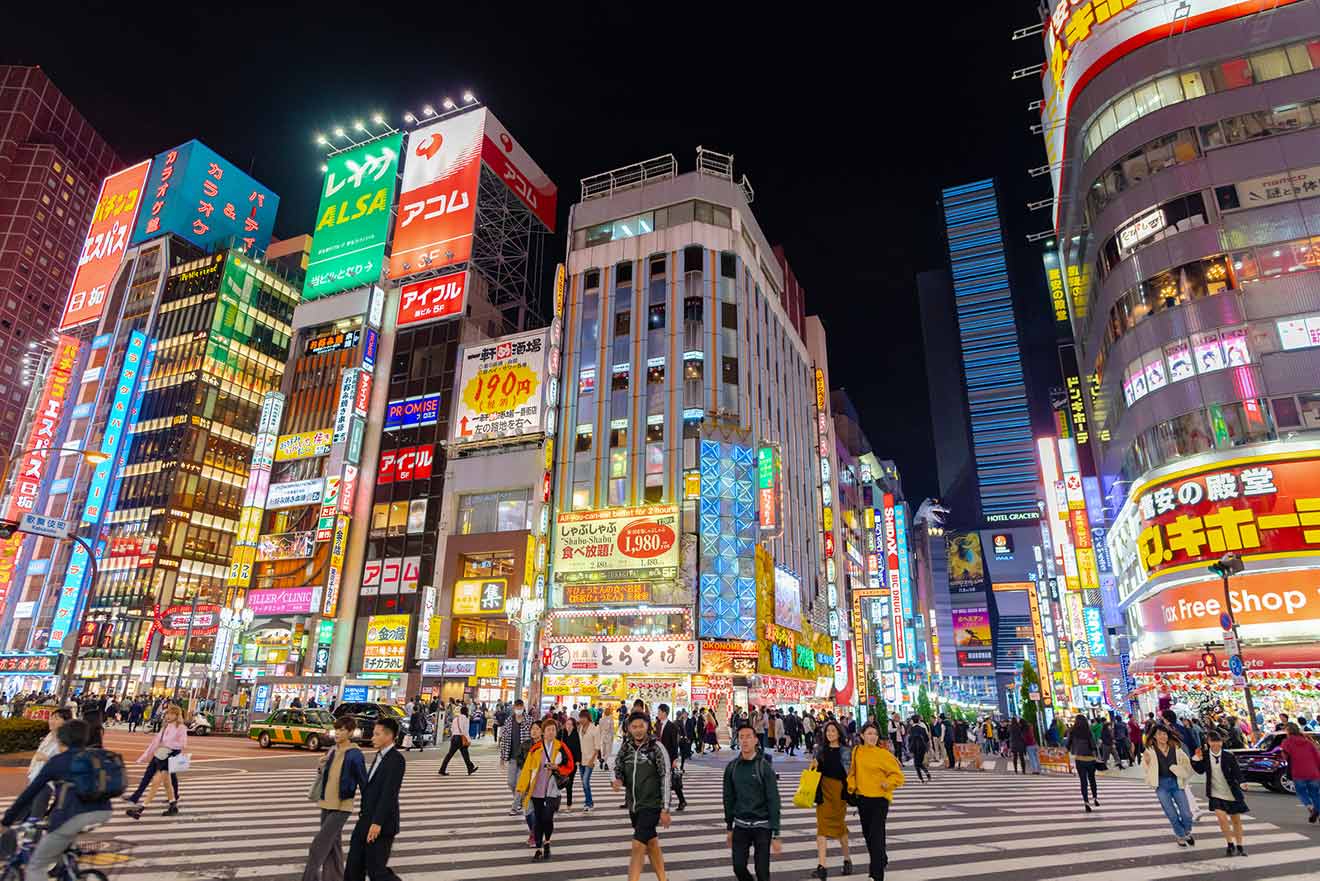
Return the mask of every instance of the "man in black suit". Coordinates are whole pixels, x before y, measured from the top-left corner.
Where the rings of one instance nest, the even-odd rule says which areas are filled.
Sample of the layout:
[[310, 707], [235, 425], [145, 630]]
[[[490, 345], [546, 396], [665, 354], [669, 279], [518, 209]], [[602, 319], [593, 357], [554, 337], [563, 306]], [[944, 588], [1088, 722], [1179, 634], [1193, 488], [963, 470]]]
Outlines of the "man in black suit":
[[405, 760], [396, 748], [400, 724], [392, 717], [380, 717], [374, 725], [372, 745], [378, 750], [368, 769], [368, 779], [362, 790], [358, 820], [352, 834], [345, 870], [345, 881], [399, 881], [399, 876], [387, 866], [394, 839], [399, 834], [400, 792], [405, 770]]
[[680, 734], [678, 725], [669, 719], [669, 705], [662, 703], [657, 706], [657, 720], [655, 724], [656, 738], [664, 747], [670, 759], [674, 771], [671, 775], [672, 790], [679, 800], [676, 810], [681, 811], [686, 808], [686, 801], [683, 791], [680, 765], [679, 738]]

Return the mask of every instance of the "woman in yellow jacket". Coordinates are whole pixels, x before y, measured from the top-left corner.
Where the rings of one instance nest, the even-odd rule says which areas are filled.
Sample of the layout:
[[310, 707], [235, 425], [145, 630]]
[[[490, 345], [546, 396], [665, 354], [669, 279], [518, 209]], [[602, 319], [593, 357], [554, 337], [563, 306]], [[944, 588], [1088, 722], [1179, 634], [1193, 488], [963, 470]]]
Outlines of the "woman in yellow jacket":
[[882, 738], [875, 721], [865, 723], [861, 731], [862, 744], [854, 748], [847, 779], [847, 788], [857, 805], [863, 833], [870, 860], [870, 878], [882, 881], [887, 860], [885, 840], [885, 829], [887, 816], [894, 790], [904, 784], [905, 778], [899, 763]]
[[549, 860], [551, 856], [550, 840], [554, 830], [554, 816], [559, 806], [561, 782], [571, 779], [576, 767], [572, 754], [565, 744], [557, 738], [557, 723], [552, 716], [542, 721], [542, 738], [531, 746], [520, 772], [516, 791], [524, 796], [524, 808], [530, 806], [533, 822], [532, 829], [536, 850], [533, 856], [534, 861]]

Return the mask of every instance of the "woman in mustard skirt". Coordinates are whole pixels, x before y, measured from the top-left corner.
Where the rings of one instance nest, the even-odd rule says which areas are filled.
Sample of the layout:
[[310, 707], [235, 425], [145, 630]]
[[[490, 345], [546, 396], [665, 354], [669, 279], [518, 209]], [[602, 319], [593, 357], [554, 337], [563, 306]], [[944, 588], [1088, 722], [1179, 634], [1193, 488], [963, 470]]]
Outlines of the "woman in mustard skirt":
[[828, 838], [839, 841], [843, 856], [842, 875], [850, 875], [853, 869], [850, 853], [846, 816], [847, 805], [842, 797], [851, 763], [851, 752], [844, 744], [843, 730], [835, 720], [829, 720], [820, 731], [816, 753], [810, 767], [822, 774], [816, 795], [816, 811], [818, 864], [813, 877], [820, 879], [828, 878], [825, 866]]

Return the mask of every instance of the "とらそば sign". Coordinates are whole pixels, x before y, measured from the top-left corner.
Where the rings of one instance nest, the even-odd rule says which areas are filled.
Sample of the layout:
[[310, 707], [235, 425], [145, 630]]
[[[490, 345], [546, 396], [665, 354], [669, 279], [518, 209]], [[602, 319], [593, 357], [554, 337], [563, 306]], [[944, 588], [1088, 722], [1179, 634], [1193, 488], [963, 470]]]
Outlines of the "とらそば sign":
[[1147, 575], [1165, 571], [1207, 565], [1230, 551], [1248, 558], [1260, 554], [1320, 553], [1320, 452], [1309, 451], [1291, 456], [1273, 455], [1230, 459], [1149, 482], [1134, 492], [1141, 529], [1137, 541], [1138, 557]]
[[369, 617], [362, 666], [363, 672], [400, 672], [404, 670], [409, 623], [409, 617], [406, 613], [393, 615], [375, 615]]
[[543, 668], [547, 674], [623, 673], [628, 674], [697, 672], [697, 648], [695, 640], [636, 640], [616, 642], [612, 641], [585, 643], [551, 643], [544, 649]]
[[544, 388], [548, 347], [548, 330], [539, 330], [502, 337], [490, 342], [464, 348], [460, 358], [455, 411], [451, 419], [450, 442], [455, 445], [526, 436], [544, 431]]
[[452, 612], [456, 615], [489, 615], [504, 614], [508, 579], [485, 579], [460, 579], [455, 582], [453, 590]]
[[678, 508], [674, 504], [628, 508], [614, 508], [560, 513], [557, 518], [557, 551], [554, 569], [556, 579], [570, 582], [614, 580], [623, 581], [673, 578], [677, 576], [678, 556]]

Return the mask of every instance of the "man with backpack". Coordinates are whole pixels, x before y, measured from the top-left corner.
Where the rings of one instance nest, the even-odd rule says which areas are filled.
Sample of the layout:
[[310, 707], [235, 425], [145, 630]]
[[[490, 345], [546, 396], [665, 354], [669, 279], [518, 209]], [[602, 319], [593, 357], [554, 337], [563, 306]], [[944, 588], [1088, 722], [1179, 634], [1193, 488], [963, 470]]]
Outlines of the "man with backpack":
[[510, 815], [521, 815], [524, 811], [524, 797], [517, 792], [517, 785], [522, 765], [532, 745], [530, 732], [531, 721], [526, 715], [524, 702], [520, 699], [515, 701], [512, 715], [501, 728], [498, 740], [500, 753], [501, 768], [505, 769], [508, 785], [514, 796], [509, 811]]
[[83, 720], [71, 720], [63, 724], [56, 733], [63, 751], [49, 759], [35, 778], [0, 819], [0, 825], [7, 827], [32, 815], [38, 799], [42, 797], [48, 808], [48, 830], [38, 844], [29, 862], [30, 877], [45, 877], [44, 873], [55, 866], [65, 850], [81, 832], [109, 821], [112, 816], [111, 800], [125, 792], [125, 778], [123, 761], [120, 754], [101, 749], [86, 749], [90, 727]]

